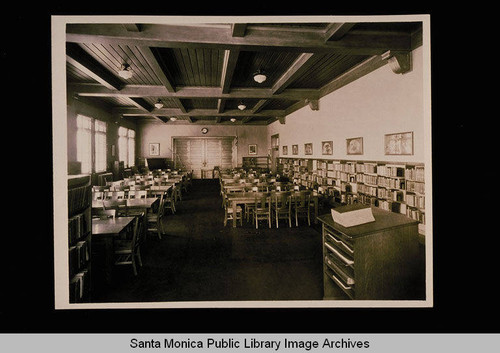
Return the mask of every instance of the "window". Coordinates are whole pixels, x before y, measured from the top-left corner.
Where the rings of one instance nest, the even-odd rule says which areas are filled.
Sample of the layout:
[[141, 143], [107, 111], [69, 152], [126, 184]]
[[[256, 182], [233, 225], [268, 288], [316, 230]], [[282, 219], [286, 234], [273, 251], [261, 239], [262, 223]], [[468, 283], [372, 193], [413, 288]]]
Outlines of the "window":
[[92, 119], [86, 116], [78, 115], [77, 118], [77, 131], [76, 135], [77, 147], [77, 159], [81, 164], [81, 173], [92, 173], [92, 143], [91, 139], [92, 135]]
[[107, 165], [107, 149], [106, 136], [107, 126], [105, 122], [81, 115], [77, 115], [77, 131], [76, 135], [77, 145], [77, 159], [81, 164], [81, 173], [87, 173], [106, 171]]
[[95, 171], [98, 172], [106, 171], [107, 166], [106, 160], [107, 152], [106, 145], [107, 147], [106, 140], [106, 134], [107, 128], [106, 123], [98, 120], [95, 120], [95, 149], [94, 153], [95, 159]]
[[118, 130], [118, 142], [119, 156], [119, 160], [124, 162], [124, 167], [130, 167], [135, 165], [135, 131], [121, 126]]

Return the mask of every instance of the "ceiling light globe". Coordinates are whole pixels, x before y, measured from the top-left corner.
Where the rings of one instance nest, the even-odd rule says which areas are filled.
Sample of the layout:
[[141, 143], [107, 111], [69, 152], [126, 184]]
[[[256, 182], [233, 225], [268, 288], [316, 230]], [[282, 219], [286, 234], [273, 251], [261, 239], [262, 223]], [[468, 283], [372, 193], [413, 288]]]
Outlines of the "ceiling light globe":
[[126, 64], [123, 64], [121, 67], [120, 71], [118, 71], [119, 76], [125, 79], [129, 79], [133, 76], [133, 72], [130, 66]]
[[241, 103], [241, 104], [238, 105], [238, 109], [241, 110], [242, 110], [246, 109], [246, 105]]
[[237, 120], [235, 118], [231, 118], [230, 120], [231, 122], [235, 122]]
[[258, 83], [263, 83], [267, 79], [266, 75], [265, 75], [261, 73], [256, 73], [254, 76], [254, 80]]

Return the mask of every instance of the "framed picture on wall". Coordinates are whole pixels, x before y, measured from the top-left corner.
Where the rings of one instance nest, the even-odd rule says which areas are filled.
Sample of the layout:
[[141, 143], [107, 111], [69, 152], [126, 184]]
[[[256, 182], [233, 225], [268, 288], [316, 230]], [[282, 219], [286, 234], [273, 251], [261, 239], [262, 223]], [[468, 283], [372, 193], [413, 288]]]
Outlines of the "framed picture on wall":
[[149, 155], [152, 156], [159, 156], [160, 154], [160, 143], [150, 143], [149, 146]]
[[323, 141], [322, 144], [322, 155], [332, 155], [333, 153], [333, 141]]
[[284, 155], [288, 155], [288, 146], [282, 146], [282, 154]]
[[292, 154], [294, 155], [298, 155], [298, 145], [292, 145]]
[[347, 154], [350, 155], [362, 155], [363, 153], [363, 138], [361, 137], [355, 137], [357, 138], [352, 138], [346, 139], [346, 146]]
[[251, 155], [256, 155], [257, 153], [257, 145], [255, 144], [250, 144], [249, 147], [248, 154]]
[[405, 132], [401, 133], [386, 134], [384, 137], [384, 147], [385, 155], [413, 155], [413, 132]]
[[312, 155], [313, 153], [313, 144], [311, 143], [306, 143], [304, 146], [305, 155]]

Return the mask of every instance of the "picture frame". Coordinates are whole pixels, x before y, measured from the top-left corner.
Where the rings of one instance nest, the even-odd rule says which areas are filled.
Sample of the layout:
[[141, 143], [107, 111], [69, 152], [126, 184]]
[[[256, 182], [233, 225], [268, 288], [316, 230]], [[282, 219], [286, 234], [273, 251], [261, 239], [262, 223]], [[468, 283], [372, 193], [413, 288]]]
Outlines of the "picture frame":
[[410, 132], [405, 132], [397, 133], [385, 134], [384, 139], [384, 151], [385, 155], [414, 155], [413, 144], [413, 131]]
[[298, 155], [298, 145], [292, 145], [292, 155]]
[[333, 141], [323, 141], [322, 144], [322, 155], [332, 155], [333, 153]]
[[354, 138], [350, 138], [346, 139], [346, 151], [347, 155], [362, 155], [363, 153], [363, 137], [356, 137]]
[[282, 155], [288, 155], [288, 146], [282, 146]]
[[249, 144], [248, 150], [248, 154], [251, 155], [257, 155], [257, 145], [255, 144]]
[[312, 155], [313, 153], [313, 144], [311, 143], [305, 143], [304, 146], [305, 155]]
[[160, 143], [149, 143], [149, 155], [152, 156], [159, 156], [160, 154]]

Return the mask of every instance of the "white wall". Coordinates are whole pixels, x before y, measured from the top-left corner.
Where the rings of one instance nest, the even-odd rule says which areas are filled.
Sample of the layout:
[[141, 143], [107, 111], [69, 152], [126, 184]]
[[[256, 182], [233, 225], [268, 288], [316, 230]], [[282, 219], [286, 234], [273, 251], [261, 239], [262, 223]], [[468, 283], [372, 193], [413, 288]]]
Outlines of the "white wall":
[[[275, 122], [268, 127], [268, 141], [271, 135], [279, 133], [280, 141], [280, 156], [282, 156], [282, 146], [288, 145], [288, 157], [292, 157], [291, 152], [291, 144], [299, 144], [299, 157], [359, 160], [414, 162], [424, 162], [425, 158], [424, 89], [423, 52], [421, 47], [413, 51], [413, 70], [403, 75], [393, 73], [388, 64], [320, 99], [318, 111], [312, 111], [308, 105], [286, 117], [286, 125]], [[406, 132], [414, 131], [414, 156], [385, 156], [384, 151], [384, 134]], [[346, 155], [346, 138], [363, 137], [364, 155]], [[321, 153], [321, 142], [333, 140], [333, 155], [324, 157]], [[313, 155], [304, 155], [304, 144], [313, 142]]]

